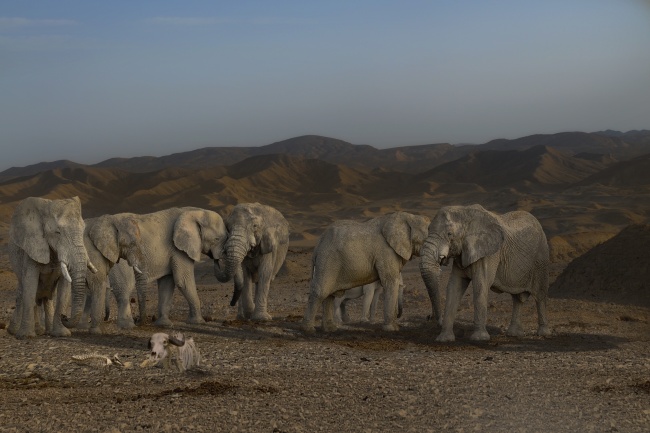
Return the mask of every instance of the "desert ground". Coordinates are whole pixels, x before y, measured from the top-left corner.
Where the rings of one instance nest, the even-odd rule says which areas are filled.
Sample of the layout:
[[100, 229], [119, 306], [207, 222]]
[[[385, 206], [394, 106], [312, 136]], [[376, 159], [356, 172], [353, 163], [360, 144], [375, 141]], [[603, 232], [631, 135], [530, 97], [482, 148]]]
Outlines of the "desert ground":
[[[48, 167], [0, 182], [0, 431], [128, 432], [132, 431], [371, 432], [391, 431], [518, 432], [650, 432], [650, 249], [650, 188], [646, 168], [636, 172], [638, 183], [620, 174], [632, 171], [629, 161], [612, 175], [615, 163], [577, 167], [564, 158], [559, 165], [548, 164], [548, 152], [538, 161], [545, 177], [495, 185], [495, 177], [450, 180], [444, 170], [417, 179], [385, 170], [359, 172], [339, 167], [332, 181], [329, 165], [317, 173], [318, 181], [307, 184], [308, 174], [323, 166], [301, 159], [276, 159], [239, 166], [238, 172], [221, 170], [213, 184], [205, 170], [192, 173], [166, 169], [138, 180], [141, 191], [124, 193], [134, 182], [123, 181], [125, 173], [102, 168], [64, 169]], [[176, 291], [172, 310], [173, 330], [193, 337], [203, 356], [201, 366], [186, 372], [138, 366], [148, 355], [147, 340], [160, 329], [148, 324], [124, 331], [115, 326], [115, 301], [102, 336], [74, 329], [71, 337], [18, 340], [6, 331], [14, 306], [16, 280], [6, 255], [7, 230], [12, 209], [22, 197], [32, 195], [53, 198], [80, 195], [85, 216], [121, 211], [146, 212], [177, 205], [197, 205], [226, 214], [236, 201], [261, 201], [282, 210], [291, 224], [291, 241], [286, 261], [272, 285], [269, 300], [270, 323], [236, 321], [236, 308], [229, 306], [233, 283], [217, 283], [207, 256], [195, 269], [205, 325], [184, 324], [188, 311], [186, 300]], [[471, 287], [463, 299], [455, 326], [456, 343], [436, 343], [439, 327], [426, 319], [432, 310], [415, 258], [404, 267], [405, 297], [399, 332], [383, 332], [380, 316], [372, 323], [359, 323], [361, 300], [350, 302], [352, 322], [331, 333], [302, 334], [300, 327], [308, 296], [313, 246], [325, 227], [341, 217], [361, 220], [399, 209], [432, 217], [442, 205], [479, 203], [493, 211], [528, 210], [540, 220], [550, 242], [552, 263], [549, 314], [552, 337], [535, 336], [537, 319], [533, 299], [526, 301], [524, 315], [525, 337], [515, 338], [504, 335], [512, 313], [510, 295], [490, 293], [488, 313], [489, 342], [477, 343], [468, 340], [473, 322]], [[118, 357], [125, 365], [104, 366], [76, 361], [73, 356], [91, 353]], [[148, 294], [149, 316], [155, 313], [157, 292], [152, 285]], [[546, 182], [564, 176], [571, 169], [571, 180]]]

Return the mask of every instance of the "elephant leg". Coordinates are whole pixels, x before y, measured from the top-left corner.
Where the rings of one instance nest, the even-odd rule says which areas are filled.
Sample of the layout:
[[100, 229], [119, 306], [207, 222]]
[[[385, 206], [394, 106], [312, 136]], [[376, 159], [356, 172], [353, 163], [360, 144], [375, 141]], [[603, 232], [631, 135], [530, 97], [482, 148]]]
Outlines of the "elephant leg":
[[363, 305], [362, 320], [366, 322], [375, 320], [376, 313], [380, 292], [380, 290], [377, 290], [374, 284], [366, 286], [369, 288], [364, 287], [363, 301]]
[[[135, 287], [137, 294], [139, 315], [138, 324], [143, 325], [149, 323], [149, 318], [147, 315], [147, 304], [146, 293], [148, 285], [148, 278], [147, 274], [139, 273], [135, 273]], [[119, 316], [123, 318], [123, 324], [128, 327], [128, 321], [133, 322], [132, 314], [130, 306], [130, 299], [133, 293], [128, 293], [126, 300], [128, 307], [128, 312], [124, 308], [124, 312]]]
[[[178, 286], [181, 292], [187, 300], [189, 309], [189, 314], [186, 323], [193, 324], [201, 324], [205, 323], [201, 313], [201, 305], [196, 286], [193, 269], [186, 269], [185, 271], [181, 271], [182, 278], [176, 280], [176, 286]], [[175, 276], [178, 274], [176, 271]], [[193, 263], [191, 265], [193, 268]]]
[[318, 308], [322, 302], [320, 284], [317, 278], [313, 277], [311, 282], [306, 311], [303, 318], [302, 328], [305, 333], [313, 333], [315, 330], [315, 321]]
[[[63, 337], [67, 337], [71, 335], [71, 331], [63, 325], [61, 318], [66, 305], [67, 294], [71, 289], [70, 283], [69, 283], [63, 278], [59, 278], [55, 290], [57, 299], [53, 316], [51, 320], [52, 327], [50, 333], [52, 336]], [[47, 318], [48, 314], [47, 309], [51, 307], [46, 307], [46, 322], [51, 319]], [[51, 301], [47, 302], [51, 304]]]
[[470, 338], [472, 341], [489, 341], [490, 337], [486, 329], [487, 317], [488, 292], [494, 281], [498, 264], [498, 259], [494, 258], [484, 258], [474, 264], [472, 283], [473, 287], [474, 315], [474, 330]]
[[90, 299], [90, 307], [89, 311], [90, 315], [90, 333], [95, 334], [102, 334], [101, 324], [102, 325], [105, 307], [106, 291], [106, 286], [105, 275], [98, 277], [96, 273], [92, 276], [88, 275], [89, 296], [87, 295]]
[[334, 319], [337, 324], [343, 323], [344, 319], [343, 318], [344, 315], [347, 315], [346, 306], [348, 300], [343, 297], [335, 297], [334, 302]]
[[447, 286], [447, 292], [444, 315], [442, 325], [442, 329], [439, 335], [435, 340], [439, 342], [450, 342], [455, 340], [455, 336], [453, 332], [453, 327], [458, 308], [461, 300], [469, 284], [470, 280], [462, 276], [458, 270], [454, 267]]
[[[118, 312], [117, 320], [116, 322], [118, 327], [122, 329], [131, 329], [135, 327], [135, 324], [133, 319], [133, 315], [131, 307], [130, 296], [125, 297], [120, 295], [116, 300]], [[146, 314], [144, 317], [146, 318]]]
[[173, 324], [169, 318], [169, 314], [171, 306], [171, 300], [172, 300], [175, 287], [174, 279], [172, 275], [167, 275], [158, 279], [158, 317], [154, 324], [161, 327], [171, 327]]
[[521, 298], [518, 294], [512, 294], [512, 301], [513, 304], [512, 309], [512, 315], [510, 324], [506, 332], [507, 336], [521, 337], [525, 335], [523, 328], [521, 324], [521, 309], [523, 305], [523, 302]]
[[400, 328], [397, 323], [397, 304], [398, 298], [399, 282], [397, 278], [393, 278], [389, 279], [382, 279], [381, 283], [384, 288], [383, 292], [384, 294], [384, 322], [383, 329], [387, 331], [396, 331]]
[[338, 327], [334, 320], [334, 295], [329, 295], [324, 299], [322, 303], [323, 307], [322, 322], [322, 327], [323, 331], [327, 332], [331, 332], [336, 331]]
[[546, 310], [547, 298], [544, 298], [540, 300], [536, 300], [537, 313], [538, 317], [538, 326], [537, 335], [542, 336], [549, 336], [553, 333], [548, 325]]
[[39, 271], [38, 267], [28, 265], [23, 268], [21, 285], [23, 289], [20, 294], [21, 296], [21, 319], [19, 327], [14, 335], [19, 339], [26, 338], [31, 338], [36, 336], [35, 329], [35, 324], [34, 307], [36, 303], [36, 294], [39, 282]]
[[274, 275], [273, 274], [275, 262], [273, 253], [268, 253], [262, 258], [258, 269], [258, 280], [256, 285], [255, 298], [255, 308], [252, 319], [256, 321], [268, 321], [272, 320], [272, 316], [268, 312], [268, 308], [267, 304], [271, 281]]
[[14, 335], [16, 334], [20, 326], [22, 319], [22, 291], [23, 291], [21, 283], [19, 279], [16, 291], [17, 295], [16, 297], [15, 306], [7, 331], [9, 334]]
[[255, 305], [253, 297], [253, 287], [254, 285], [252, 275], [247, 270], [245, 271], [239, 266], [234, 276], [234, 283], [241, 288], [241, 294], [238, 303], [238, 307], [237, 320], [248, 320], [252, 318], [255, 309]]
[[43, 335], [51, 331], [51, 324], [48, 324], [45, 310], [46, 306], [45, 304], [50, 302], [45, 298], [37, 301], [34, 307], [35, 331], [36, 335]]

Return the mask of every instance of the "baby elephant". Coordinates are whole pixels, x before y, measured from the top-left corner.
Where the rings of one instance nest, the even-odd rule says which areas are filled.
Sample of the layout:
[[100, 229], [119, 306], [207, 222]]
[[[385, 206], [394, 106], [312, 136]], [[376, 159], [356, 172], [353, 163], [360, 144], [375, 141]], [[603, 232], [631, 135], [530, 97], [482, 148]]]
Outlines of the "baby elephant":
[[[370, 321], [374, 318], [379, 297], [384, 291], [383, 287], [377, 280], [375, 282], [347, 290], [342, 296], [337, 296], [334, 301], [335, 309], [335, 320], [338, 324], [342, 322], [349, 323], [350, 319], [346, 309], [348, 300], [357, 299], [363, 295], [363, 301], [362, 322], [366, 322]], [[403, 293], [405, 286], [400, 273], [399, 281], [398, 304], [397, 318], [400, 318], [402, 314], [403, 302]]]

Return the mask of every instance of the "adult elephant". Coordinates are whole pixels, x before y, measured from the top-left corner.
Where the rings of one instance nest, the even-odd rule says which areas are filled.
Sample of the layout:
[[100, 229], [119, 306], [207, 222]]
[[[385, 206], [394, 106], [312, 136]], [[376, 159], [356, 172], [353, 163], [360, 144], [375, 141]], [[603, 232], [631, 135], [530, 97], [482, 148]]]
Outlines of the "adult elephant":
[[126, 260], [138, 273], [142, 273], [144, 258], [140, 228], [137, 221], [137, 215], [130, 213], [123, 213], [112, 215], [104, 215], [100, 217], [85, 220], [84, 243], [90, 259], [98, 269], [97, 273], [87, 275], [86, 280], [88, 288], [85, 309], [81, 299], [76, 299], [72, 304], [71, 319], [65, 324], [70, 327], [88, 327], [88, 314], [90, 318], [90, 332], [98, 334], [102, 333], [101, 326], [104, 310], [104, 303], [109, 272], [120, 258]]
[[[37, 297], [40, 304], [44, 299], [51, 300], [55, 290], [59, 297], [49, 333], [54, 336], [69, 336], [70, 332], [61, 322], [65, 281], [72, 283], [72, 297], [74, 302], [83, 302], [86, 289], [85, 281], [87, 269], [96, 272], [94, 265], [90, 262], [83, 239], [85, 225], [82, 218], [80, 201], [78, 197], [68, 199], [52, 200], [34, 197], [29, 197], [19, 203], [13, 212], [9, 233], [10, 242], [8, 246], [10, 261], [18, 281], [16, 297], [16, 306], [8, 330], [18, 338], [34, 337], [36, 333], [35, 325]], [[49, 311], [47, 304], [44, 308]], [[46, 314], [46, 328], [48, 319]]]
[[216, 278], [221, 282], [226, 282], [234, 277], [234, 291], [230, 306], [234, 306], [239, 301], [237, 318], [244, 320], [267, 321], [272, 319], [267, 310], [267, 301], [270, 284], [284, 262], [288, 250], [289, 236], [289, 224], [279, 211], [271, 207], [257, 203], [237, 204], [226, 219], [226, 226], [229, 233], [222, 258], [215, 257], [214, 270]]
[[341, 220], [334, 223], [322, 234], [314, 250], [312, 261], [313, 268], [308, 303], [303, 322], [304, 332], [313, 332], [316, 313], [319, 305], [323, 305], [322, 325], [324, 331], [334, 331], [337, 327], [334, 318], [334, 299], [337, 294], [342, 295], [347, 289], [371, 283], [378, 280], [384, 288], [384, 330], [397, 331], [397, 302], [401, 269], [414, 256], [419, 256], [421, 247], [427, 235], [427, 229], [430, 219], [404, 212], [395, 212], [363, 222]]
[[[139, 226], [143, 252], [142, 273], [135, 276], [140, 316], [140, 323], [146, 323], [148, 319], [146, 312], [146, 289], [149, 282], [156, 281], [158, 286], [158, 306], [156, 326], [172, 326], [169, 316], [174, 291], [177, 286], [189, 304], [189, 312], [188, 323], [197, 324], [206, 322], [201, 315], [201, 306], [194, 277], [194, 263], [201, 261], [201, 255], [205, 254], [212, 258], [220, 258], [227, 235], [225, 224], [220, 215], [214, 211], [191, 207], [172, 208], [153, 213], [133, 216]], [[134, 326], [133, 320], [126, 308], [129, 304], [132, 291], [128, 285], [119, 285], [111, 283], [111, 289], [118, 303], [118, 317], [124, 320], [118, 320], [118, 326], [126, 329]], [[116, 273], [133, 272], [127, 265], [113, 268]], [[127, 281], [130, 277], [124, 276], [110, 281]]]
[[428, 290], [439, 291], [440, 267], [453, 258], [452, 272], [448, 284], [444, 318], [442, 322], [442, 330], [436, 341], [443, 342], [454, 341], [453, 325], [460, 301], [470, 282], [473, 286], [474, 314], [474, 330], [470, 338], [476, 341], [490, 340], [486, 327], [488, 289], [511, 294], [513, 303], [512, 319], [506, 334], [519, 337], [524, 334], [520, 319], [521, 305], [531, 294], [536, 301], [538, 318], [538, 335], [550, 335], [550, 330], [547, 324], [546, 303], [548, 289], [549, 251], [546, 237], [538, 220], [528, 212], [517, 211], [499, 215], [488, 211], [479, 205], [466, 206], [452, 206], [441, 208], [432, 221], [429, 230], [429, 234], [422, 249], [421, 274]]

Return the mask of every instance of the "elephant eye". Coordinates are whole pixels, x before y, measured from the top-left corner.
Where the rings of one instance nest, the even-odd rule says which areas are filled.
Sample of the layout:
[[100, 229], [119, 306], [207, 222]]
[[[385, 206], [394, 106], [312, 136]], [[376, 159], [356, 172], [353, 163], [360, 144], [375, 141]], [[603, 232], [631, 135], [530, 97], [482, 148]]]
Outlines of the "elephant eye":
[[453, 235], [451, 234], [453, 233], [449, 232], [446, 234], [450, 237]]

